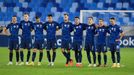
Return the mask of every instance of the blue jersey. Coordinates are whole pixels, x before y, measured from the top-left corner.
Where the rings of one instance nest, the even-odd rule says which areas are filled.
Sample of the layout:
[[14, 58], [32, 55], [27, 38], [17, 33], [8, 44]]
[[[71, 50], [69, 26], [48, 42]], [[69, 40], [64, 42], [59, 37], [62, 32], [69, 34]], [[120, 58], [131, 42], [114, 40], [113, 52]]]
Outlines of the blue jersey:
[[113, 43], [112, 44], [116, 43], [116, 40], [120, 38], [120, 33], [122, 33], [123, 32], [120, 26], [116, 25], [109, 25], [108, 27], [108, 31], [110, 35], [109, 39], [109, 43]]
[[100, 45], [105, 45], [106, 44], [106, 40], [107, 28], [106, 26], [101, 26], [103, 27], [98, 27], [98, 29], [96, 29], [96, 32], [98, 36], [97, 37], [97, 43], [98, 45], [102, 44]]
[[62, 22], [60, 25], [60, 26], [62, 29], [62, 39], [69, 40], [71, 40], [71, 33], [73, 30], [73, 26], [71, 22]]
[[86, 28], [86, 25], [81, 23], [77, 24], [79, 25], [75, 25], [75, 23], [73, 29], [74, 27], [74, 35], [73, 40], [80, 41], [84, 40], [83, 39], [83, 30], [87, 29]]
[[90, 24], [92, 25], [87, 25], [86, 30], [86, 42], [88, 42], [92, 44], [94, 43], [94, 39], [95, 31], [96, 29], [95, 24]]
[[10, 36], [10, 40], [18, 40], [18, 36], [19, 28], [19, 24], [18, 23], [12, 24], [14, 23], [12, 23], [8, 24], [8, 26], [6, 28], [7, 30], [8, 28], [11, 35]]
[[46, 22], [44, 25], [46, 32], [47, 32], [46, 37], [48, 39], [56, 39], [56, 30], [60, 28], [59, 24], [57, 22], [53, 21], [54, 22]]
[[43, 24], [40, 22], [39, 23], [35, 23], [33, 24], [35, 32], [35, 40], [44, 40], [43, 30], [44, 28]]
[[31, 32], [33, 28], [33, 23], [31, 21], [27, 21], [27, 22], [23, 20], [23, 21], [20, 22], [20, 27], [22, 30], [22, 38], [25, 39], [31, 39]]

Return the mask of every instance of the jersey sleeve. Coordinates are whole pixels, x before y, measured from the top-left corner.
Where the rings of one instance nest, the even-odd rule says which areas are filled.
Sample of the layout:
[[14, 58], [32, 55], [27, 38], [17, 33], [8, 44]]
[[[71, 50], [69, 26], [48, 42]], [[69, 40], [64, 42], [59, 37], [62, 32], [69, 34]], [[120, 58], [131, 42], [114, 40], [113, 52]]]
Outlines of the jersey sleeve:
[[62, 28], [62, 24], [64, 23], [60, 23], [59, 26], [60, 30]]
[[43, 25], [43, 29], [45, 29], [46, 31], [47, 27], [46, 25], [48, 24], [46, 23], [44, 23]]
[[119, 32], [122, 33], [123, 31], [121, 27], [119, 27]]
[[70, 23], [70, 31], [72, 32], [74, 29], [74, 27], [72, 23]]
[[34, 24], [35, 23], [31, 22], [31, 29], [34, 29]]
[[60, 29], [61, 28], [59, 23], [55, 22], [56, 24], [56, 29]]

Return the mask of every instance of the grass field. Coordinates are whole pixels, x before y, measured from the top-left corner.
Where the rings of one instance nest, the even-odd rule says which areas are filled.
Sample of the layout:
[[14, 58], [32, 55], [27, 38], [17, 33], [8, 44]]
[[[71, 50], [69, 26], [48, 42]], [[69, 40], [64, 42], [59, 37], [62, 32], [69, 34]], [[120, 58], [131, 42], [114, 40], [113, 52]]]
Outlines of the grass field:
[[[53, 67], [47, 66], [48, 62], [46, 57], [46, 53], [44, 49], [44, 55], [43, 59], [42, 64], [43, 65], [39, 66], [36, 65], [38, 61], [38, 54], [36, 58], [35, 66], [15, 66], [15, 63], [11, 66], [7, 66], [6, 64], [8, 63], [8, 49], [6, 48], [0, 48], [0, 75], [38, 75], [36, 74], [41, 75], [134, 75], [134, 59], [133, 61], [134, 57], [134, 48], [122, 48], [121, 51], [121, 61], [122, 67], [120, 68], [111, 68], [112, 63], [111, 62], [110, 52], [108, 52], [108, 67], [98, 67], [100, 68], [87, 67], [88, 63], [86, 56], [86, 54], [83, 50], [83, 67], [81, 68], [75, 67], [75, 65], [72, 67], [66, 67], [64, 66], [65, 62], [65, 59], [61, 53], [60, 49], [57, 50], [57, 57], [55, 63], [55, 65]], [[72, 50], [71, 54], [72, 53], [71, 55], [74, 61], [74, 54]], [[14, 54], [14, 59], [13, 61], [15, 62], [15, 56]], [[26, 58], [26, 54], [25, 52], [25, 56]], [[25, 51], [26, 53], [26, 50]]]

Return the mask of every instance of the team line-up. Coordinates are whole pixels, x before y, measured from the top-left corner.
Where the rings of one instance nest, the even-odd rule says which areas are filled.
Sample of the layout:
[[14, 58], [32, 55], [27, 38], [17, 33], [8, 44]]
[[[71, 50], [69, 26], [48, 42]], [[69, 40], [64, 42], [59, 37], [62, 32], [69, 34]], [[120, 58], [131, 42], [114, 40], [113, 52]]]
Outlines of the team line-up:
[[[53, 20], [53, 17], [50, 13], [47, 17], [48, 21], [47, 20], [44, 24], [40, 21], [40, 17], [37, 16], [35, 17], [36, 21], [35, 23], [29, 21], [29, 14], [25, 13], [24, 12], [23, 18], [24, 16], [24, 20], [22, 20], [19, 24], [17, 21], [17, 16], [13, 16], [10, 24], [7, 25], [4, 29], [4, 34], [7, 35], [9, 30], [10, 35], [9, 36], [9, 63], [6, 65], [13, 65], [12, 58], [13, 60], [13, 50], [17, 51], [16, 52], [16, 65], [34, 65], [35, 57], [36, 59], [36, 53], [38, 49], [39, 51], [39, 60], [37, 65], [40, 66], [43, 57], [44, 41], [44, 35], [43, 30], [47, 31], [46, 32], [46, 40], [47, 38], [46, 45], [46, 51], [49, 64], [47, 65], [52, 66], [54, 66], [54, 64], [56, 56], [56, 30], [57, 32], [60, 28], [62, 31], [61, 51], [64, 56], [65, 56], [66, 60], [65, 66], [73, 66], [73, 61], [70, 56], [70, 50], [72, 49], [74, 52], [75, 59], [76, 61], [76, 65], [77, 67], [81, 67], [82, 65], [82, 48], [84, 48], [84, 49], [86, 52], [89, 65], [87, 66], [92, 67], [102, 67], [100, 66], [106, 67], [107, 65], [107, 57], [106, 40], [106, 36], [109, 35], [109, 46], [111, 53], [111, 57], [113, 65], [110, 67], [120, 67], [120, 41], [124, 35], [124, 33], [120, 26], [116, 24], [116, 19], [112, 17], [112, 18], [109, 19], [110, 25], [106, 25], [105, 26], [104, 21], [102, 18], [98, 20], [98, 24], [95, 24], [94, 21], [93, 17], [88, 17], [88, 22], [87, 24], [81, 23], [79, 17], [76, 16], [74, 19], [74, 23], [73, 25], [70, 21], [69, 23], [69, 16], [66, 12], [63, 17], [64, 21], [63, 22], [59, 24]], [[35, 37], [34, 35], [35, 41], [32, 49], [31, 39], [32, 40], [31, 36], [31, 32], [34, 31], [35, 33]], [[83, 47], [82, 46], [83, 36], [83, 31], [86, 30], [85, 47]], [[22, 30], [21, 41], [21, 45], [19, 45], [19, 40], [18, 38], [19, 30]], [[24, 63], [24, 55], [23, 50], [26, 49], [27, 49], [27, 56], [26, 63]], [[104, 63], [102, 66], [101, 59], [101, 52], [103, 55]], [[96, 49], [95, 47], [94, 40], [95, 35], [97, 38], [96, 45]], [[32, 60], [30, 63], [29, 61], [31, 53], [31, 48], [32, 50]], [[71, 32], [73, 32], [73, 42], [71, 39]], [[93, 62], [92, 62], [90, 53], [91, 55], [92, 53]], [[52, 50], [52, 55], [50, 54], [50, 50]], [[98, 64], [96, 64], [96, 60], [98, 60]], [[19, 61], [20, 58], [20, 63]]]

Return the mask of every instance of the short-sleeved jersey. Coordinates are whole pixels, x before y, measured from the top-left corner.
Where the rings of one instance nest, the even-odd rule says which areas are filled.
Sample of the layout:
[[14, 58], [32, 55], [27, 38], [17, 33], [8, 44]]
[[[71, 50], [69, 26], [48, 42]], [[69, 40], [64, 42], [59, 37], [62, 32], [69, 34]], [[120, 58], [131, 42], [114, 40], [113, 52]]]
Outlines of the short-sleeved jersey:
[[47, 39], [56, 39], [56, 30], [60, 28], [59, 24], [57, 22], [53, 21], [54, 22], [48, 22], [44, 23], [44, 26], [47, 33], [46, 36]]
[[98, 35], [97, 38], [97, 43], [96, 44], [100, 45], [101, 44], [105, 45], [106, 43], [106, 39], [107, 31], [107, 27], [105, 26], [101, 26], [103, 27], [98, 27], [96, 30], [96, 34]]
[[119, 39], [120, 37], [120, 33], [124, 32], [123, 31], [120, 26], [116, 25], [109, 25], [108, 28], [108, 32], [110, 35], [109, 39], [109, 43], [114, 43], [112, 44], [116, 43], [116, 39]]
[[62, 22], [60, 25], [61, 30], [62, 28], [62, 39], [69, 40], [71, 40], [71, 33], [73, 30], [73, 26], [71, 22]]
[[86, 28], [86, 25], [82, 23], [77, 24], [79, 25], [75, 25], [75, 23], [73, 29], [74, 27], [74, 35], [73, 40], [82, 41], [83, 39], [83, 30], [87, 29]]
[[20, 22], [20, 27], [22, 30], [22, 38], [25, 39], [31, 39], [31, 32], [33, 28], [33, 23], [31, 21], [27, 21], [27, 22], [23, 20], [23, 21]]
[[90, 24], [92, 25], [87, 25], [86, 30], [86, 41], [87, 41], [92, 44], [94, 43], [94, 37], [96, 28], [95, 24]]
[[40, 21], [39, 23], [35, 23], [33, 24], [35, 33], [35, 40], [44, 40], [44, 36], [43, 33], [44, 27], [42, 23]]
[[13, 40], [18, 40], [19, 27], [19, 23], [11, 23], [7, 25], [6, 29], [9, 29], [10, 35], [10, 39]]

